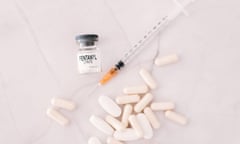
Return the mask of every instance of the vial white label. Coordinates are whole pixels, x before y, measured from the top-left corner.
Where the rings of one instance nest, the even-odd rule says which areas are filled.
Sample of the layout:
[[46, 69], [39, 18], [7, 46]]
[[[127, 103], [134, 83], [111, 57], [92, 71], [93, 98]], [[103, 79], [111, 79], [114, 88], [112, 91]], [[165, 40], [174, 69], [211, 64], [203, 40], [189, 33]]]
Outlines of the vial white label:
[[80, 73], [85, 73], [100, 72], [101, 70], [101, 62], [100, 53], [96, 51], [82, 51], [77, 54], [78, 62], [78, 68]]

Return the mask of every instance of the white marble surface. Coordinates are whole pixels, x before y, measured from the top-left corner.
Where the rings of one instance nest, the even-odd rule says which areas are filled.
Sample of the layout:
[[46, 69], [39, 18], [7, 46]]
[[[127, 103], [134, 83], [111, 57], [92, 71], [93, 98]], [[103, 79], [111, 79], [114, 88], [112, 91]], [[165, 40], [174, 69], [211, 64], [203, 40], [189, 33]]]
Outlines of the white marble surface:
[[[105, 115], [97, 103], [96, 98], [103, 93], [113, 97], [120, 94], [123, 87], [127, 85], [135, 85], [143, 82], [138, 75], [139, 68], [145, 67], [151, 70], [158, 83], [158, 88], [153, 91], [156, 100], [171, 100], [177, 102], [177, 110], [187, 116], [191, 122], [185, 127], [180, 126], [165, 120], [162, 113], [157, 114], [163, 126], [156, 131], [152, 140], [136, 142], [138, 143], [165, 144], [174, 144], [178, 143], [185, 144], [211, 144], [215, 143], [222, 144], [239, 144], [240, 122], [240, 59], [239, 55], [240, 19], [239, 1], [215, 0], [198, 0], [188, 8], [190, 17], [181, 16], [149, 44], [144, 51], [115, 78], [108, 85], [99, 88], [89, 95], [103, 73], [87, 75], [78, 75], [76, 63], [76, 51], [77, 47], [74, 40], [74, 36], [79, 33], [96, 33], [100, 35], [99, 46], [103, 55], [103, 72], [104, 72], [120, 58], [126, 50], [130, 48], [148, 28], [170, 10], [169, 0], [134, 0], [130, 1], [104, 0], [50, 0], [35, 1], [31, 0], [0, 0], [0, 122], [0, 143], [11, 144], [70, 144], [85, 143], [90, 135], [97, 135], [104, 141], [104, 136], [88, 123], [88, 117], [93, 113], [101, 116]], [[78, 109], [73, 112], [62, 111], [71, 121], [71, 125], [63, 128], [51, 120], [45, 114], [46, 108], [50, 106], [50, 99], [57, 96], [72, 99], [78, 103]], [[153, 66], [151, 61], [159, 49], [159, 56], [177, 52], [181, 57], [181, 61], [176, 64], [160, 68]]]

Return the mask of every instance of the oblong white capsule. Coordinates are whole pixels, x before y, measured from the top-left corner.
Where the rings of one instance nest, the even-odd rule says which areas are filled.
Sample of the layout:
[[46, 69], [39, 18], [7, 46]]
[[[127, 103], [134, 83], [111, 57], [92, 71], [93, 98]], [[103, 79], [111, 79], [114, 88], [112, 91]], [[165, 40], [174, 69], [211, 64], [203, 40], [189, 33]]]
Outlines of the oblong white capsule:
[[136, 132], [139, 137], [143, 137], [143, 130], [137, 119], [135, 115], [130, 115], [129, 118], [129, 122], [131, 125], [133, 129], [135, 129]]
[[140, 138], [137, 134], [135, 130], [131, 128], [126, 128], [128, 129], [125, 129], [121, 131], [115, 131], [113, 135], [113, 136], [116, 140], [123, 141], [131, 141], [138, 140]]
[[147, 107], [144, 109], [144, 113], [152, 126], [154, 129], [158, 129], [160, 127], [160, 123], [156, 116], [151, 109], [152, 108]]
[[138, 114], [136, 115], [138, 116], [136, 116], [139, 123], [143, 130], [143, 137], [146, 139], [151, 139], [153, 136], [153, 130], [149, 121], [145, 115], [146, 114], [140, 113]]
[[169, 64], [175, 63], [180, 60], [179, 59], [179, 58], [177, 54], [172, 54], [170, 55], [169, 55], [161, 57], [155, 59], [155, 64], [158, 66], [163, 66]]
[[111, 115], [115, 117], [117, 117], [121, 115], [121, 108], [110, 98], [106, 96], [100, 96], [98, 100], [99, 103], [104, 110]]
[[53, 106], [61, 108], [72, 111], [73, 110], [76, 108], [76, 104], [73, 102], [72, 101], [61, 98], [54, 97], [56, 98], [52, 98], [51, 103]]
[[123, 143], [111, 137], [108, 137], [107, 140], [107, 144], [123, 144]]
[[128, 95], [135, 94], [143, 94], [148, 92], [148, 87], [145, 85], [141, 85], [137, 86], [127, 87], [123, 89], [123, 93], [126, 94], [130, 94]]
[[187, 118], [182, 115], [172, 111], [166, 111], [165, 113], [165, 117], [173, 121], [182, 125], [186, 125], [187, 123]]
[[131, 114], [133, 110], [133, 107], [129, 104], [128, 104], [124, 106], [123, 111], [122, 117], [121, 121], [126, 128], [128, 125], [128, 119]]
[[96, 137], [90, 137], [88, 140], [88, 144], [102, 144], [100, 140]]
[[152, 101], [153, 97], [151, 93], [147, 93], [147, 94], [143, 96], [143, 97], [134, 107], [134, 111], [138, 113], [140, 112]]
[[109, 123], [113, 128], [117, 130], [121, 130], [125, 129], [125, 128], [124, 124], [120, 122], [120, 121], [113, 117], [109, 115], [107, 117], [106, 115], [105, 121]]
[[141, 69], [139, 72], [140, 75], [144, 81], [151, 89], [155, 89], [157, 85], [151, 74], [145, 69]]
[[140, 100], [140, 96], [138, 95], [129, 95], [125, 96], [118, 96], [116, 99], [116, 103], [119, 104], [123, 104], [136, 103]]
[[106, 122], [102, 119], [94, 115], [92, 115], [89, 119], [90, 122], [99, 130], [108, 135], [112, 135], [114, 131], [112, 127]]
[[47, 112], [47, 115], [61, 125], [65, 126], [70, 123], [69, 122], [69, 121], [66, 117], [56, 110], [52, 108], [48, 108], [46, 114]]
[[175, 104], [172, 102], [153, 102], [151, 105], [151, 109], [154, 110], [161, 110], [165, 111], [166, 110], [171, 110], [175, 108]]

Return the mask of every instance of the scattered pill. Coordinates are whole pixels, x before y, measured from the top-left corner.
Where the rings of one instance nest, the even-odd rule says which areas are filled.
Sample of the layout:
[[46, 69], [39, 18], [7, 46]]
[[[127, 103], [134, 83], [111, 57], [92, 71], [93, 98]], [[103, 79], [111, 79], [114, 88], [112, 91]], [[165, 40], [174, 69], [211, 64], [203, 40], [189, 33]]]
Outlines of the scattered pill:
[[[127, 87], [123, 89], [123, 93], [127, 95], [115, 97], [115, 102], [109, 97], [103, 95], [98, 98], [99, 105], [109, 114], [103, 119], [94, 115], [91, 116], [89, 120], [96, 128], [109, 136], [106, 141], [107, 144], [123, 144], [123, 142], [134, 141], [143, 138], [147, 140], [151, 139], [153, 136], [153, 129], [157, 129], [160, 128], [160, 123], [157, 117], [153, 111], [164, 111], [165, 117], [180, 124], [184, 125], [187, 123], [187, 119], [183, 116], [177, 113], [172, 111], [175, 107], [175, 103], [171, 102], [151, 102], [153, 99], [153, 94], [149, 93], [149, 89], [156, 89], [157, 85], [151, 74], [145, 69], [142, 69], [138, 72], [146, 84], [132, 87]], [[156, 59], [155, 64], [160, 66], [176, 62], [178, 59], [177, 55], [170, 55], [165, 57]], [[100, 140], [95, 137], [91, 137], [88, 142], [88, 144], [101, 144]], [[65, 109], [72, 109], [68, 104], [64, 105], [64, 102], [60, 101], [59, 107], [66, 107]], [[54, 98], [51, 103], [56, 103]], [[123, 106], [123, 113], [120, 107]], [[130, 104], [136, 104], [133, 106]]]
[[127, 87], [123, 89], [123, 93], [131, 95], [129, 94], [143, 94], [148, 92], [148, 87], [145, 85], [138, 85], [140, 86]]
[[57, 97], [53, 98], [51, 101], [51, 104], [56, 107], [62, 108], [68, 110], [72, 111], [73, 110], [76, 108], [76, 104], [74, 102], [61, 98], [55, 98]]
[[129, 104], [128, 104], [124, 106], [123, 111], [121, 122], [125, 125], [123, 126], [127, 127], [128, 125], [128, 119], [131, 114], [133, 110], [133, 107]]
[[156, 116], [151, 109], [152, 108], [147, 107], [144, 109], [144, 113], [152, 126], [154, 129], [158, 129], [160, 127], [160, 123], [157, 118]]
[[146, 139], [151, 139], [153, 136], [153, 130], [149, 121], [145, 115], [146, 114], [140, 113], [138, 114], [136, 115], [138, 116], [136, 116], [139, 123], [143, 130], [143, 137]]
[[166, 118], [167, 118], [173, 121], [182, 125], [186, 125], [187, 123], [187, 118], [185, 117], [184, 116], [172, 111], [166, 111], [165, 114]]
[[140, 138], [137, 134], [135, 130], [131, 128], [126, 128], [128, 129], [125, 129], [121, 131], [115, 131], [113, 135], [113, 136], [116, 140], [123, 141], [129, 141], [138, 140]]
[[88, 141], [88, 144], [102, 144], [100, 140], [96, 137], [90, 137]]
[[165, 111], [166, 110], [171, 110], [175, 108], [175, 104], [172, 102], [153, 102], [151, 105], [151, 109], [154, 110], [161, 110]]
[[109, 123], [113, 128], [117, 130], [121, 130], [125, 129], [125, 128], [124, 124], [120, 122], [120, 121], [113, 117], [109, 115], [107, 117], [106, 115], [105, 121]]
[[65, 126], [65, 125], [69, 124], [69, 120], [59, 112], [56, 110], [52, 108], [48, 108], [47, 111], [47, 115], [51, 118], [57, 122], [61, 125]]
[[116, 99], [116, 103], [119, 104], [123, 104], [136, 103], [140, 100], [140, 96], [138, 95], [129, 95], [125, 96], [118, 96]]
[[111, 115], [115, 117], [117, 117], [121, 115], [121, 108], [110, 98], [106, 96], [100, 96], [98, 100], [99, 102], [99, 103], [104, 110]]
[[152, 101], [153, 97], [151, 93], [147, 93], [147, 94], [143, 96], [143, 97], [134, 107], [134, 111], [138, 113], [140, 112]]
[[177, 63], [175, 62], [179, 61], [179, 59], [178, 55], [174, 54], [170, 54], [172, 55], [163, 56], [165, 57], [160, 57], [155, 60], [155, 64], [158, 66], [163, 66], [168, 64]]
[[108, 137], [107, 140], [107, 144], [123, 144], [123, 143], [111, 137]]
[[89, 120], [97, 129], [108, 135], [112, 135], [114, 131], [112, 127], [106, 122], [102, 119], [94, 115], [92, 115]]
[[138, 121], [136, 115], [130, 115], [129, 118], [129, 122], [131, 125], [133, 129], [135, 129], [136, 132], [139, 137], [143, 137], [143, 130]]
[[156, 87], [156, 83], [151, 74], [145, 69], [141, 69], [139, 72], [140, 75], [144, 81], [151, 89], [155, 89]]

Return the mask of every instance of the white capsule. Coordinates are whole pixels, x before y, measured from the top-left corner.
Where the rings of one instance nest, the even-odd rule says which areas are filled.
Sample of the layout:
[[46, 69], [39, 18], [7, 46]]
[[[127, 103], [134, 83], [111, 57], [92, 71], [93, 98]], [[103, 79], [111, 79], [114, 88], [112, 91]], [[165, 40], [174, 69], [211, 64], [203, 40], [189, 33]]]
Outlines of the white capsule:
[[158, 129], [160, 127], [160, 123], [157, 118], [156, 116], [151, 109], [152, 108], [147, 107], [144, 109], [144, 113], [152, 126], [154, 129]]
[[111, 115], [115, 117], [117, 117], [121, 115], [121, 108], [110, 98], [106, 96], [100, 96], [98, 100], [99, 103], [104, 110]]
[[138, 113], [142, 111], [152, 100], [153, 98], [152, 94], [148, 93], [147, 94], [143, 96], [143, 97], [134, 107], [134, 111]]
[[69, 120], [59, 112], [56, 110], [52, 108], [48, 108], [47, 111], [47, 115], [61, 125], [65, 126], [65, 125], [69, 124]]
[[151, 74], [145, 69], [141, 69], [139, 72], [140, 75], [144, 81], [151, 89], [155, 89], [156, 87], [156, 83]]
[[120, 122], [120, 121], [113, 117], [109, 115], [107, 117], [106, 115], [105, 121], [109, 123], [113, 128], [117, 130], [121, 130], [125, 129], [125, 128], [124, 124]]
[[111, 137], [108, 137], [107, 140], [107, 144], [123, 144], [123, 143]]
[[118, 96], [116, 99], [116, 103], [119, 104], [123, 104], [136, 103], [140, 100], [140, 96], [138, 95], [129, 95], [125, 96]]
[[140, 86], [127, 87], [123, 89], [123, 93], [126, 94], [130, 94], [128, 95], [135, 94], [143, 94], [148, 92], [148, 87], [145, 85], [138, 85]]
[[184, 116], [172, 111], [166, 111], [165, 114], [166, 118], [167, 118], [173, 121], [182, 125], [186, 125], [187, 123], [187, 118], [185, 117]]
[[112, 127], [106, 122], [102, 119], [94, 115], [92, 115], [89, 119], [90, 122], [99, 130], [108, 135], [112, 135], [114, 131]]
[[143, 137], [143, 130], [138, 121], [135, 115], [130, 115], [129, 118], [129, 123], [131, 124], [132, 128], [136, 130], [136, 132], [139, 137]]
[[124, 106], [122, 117], [121, 121], [124, 125], [126, 128], [128, 125], [128, 119], [131, 114], [133, 110], [133, 107], [129, 104], [128, 104]]
[[146, 114], [140, 113], [138, 114], [136, 115], [138, 116], [136, 116], [139, 123], [143, 130], [143, 137], [146, 139], [151, 139], [153, 136], [153, 130], [150, 123], [145, 115]]
[[125, 129], [121, 131], [115, 131], [113, 135], [116, 140], [123, 141], [132, 141], [140, 139], [140, 138], [137, 134], [135, 130], [131, 128], [126, 128], [128, 129]]
[[51, 101], [51, 104], [56, 107], [62, 108], [68, 110], [72, 111], [73, 110], [76, 108], [76, 104], [74, 102], [61, 98], [55, 98], [57, 97], [53, 98]]
[[102, 144], [100, 140], [96, 137], [90, 137], [88, 141], [88, 144]]
[[163, 66], [168, 64], [177, 63], [175, 62], [179, 61], [179, 59], [178, 55], [174, 54], [170, 54], [172, 55], [168, 55], [163, 57], [158, 58], [155, 60], [155, 64], [158, 66]]
[[171, 110], [175, 108], [175, 104], [172, 102], [153, 102], [151, 105], [151, 109], [154, 110], [160, 110], [164, 111], [167, 110]]

